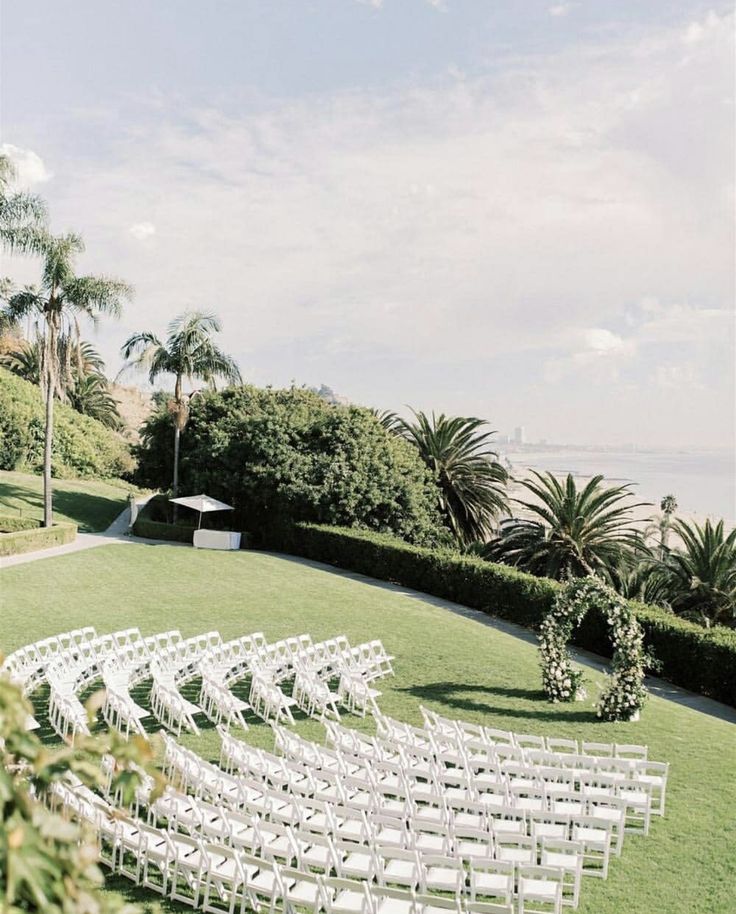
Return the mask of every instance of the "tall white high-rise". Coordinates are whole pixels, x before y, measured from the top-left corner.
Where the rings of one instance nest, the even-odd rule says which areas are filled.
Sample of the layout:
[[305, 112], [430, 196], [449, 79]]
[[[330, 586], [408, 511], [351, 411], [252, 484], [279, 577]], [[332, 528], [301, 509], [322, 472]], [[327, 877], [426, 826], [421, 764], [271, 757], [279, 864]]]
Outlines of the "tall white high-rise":
[[519, 426], [514, 429], [514, 443], [519, 444], [524, 444], [524, 426]]

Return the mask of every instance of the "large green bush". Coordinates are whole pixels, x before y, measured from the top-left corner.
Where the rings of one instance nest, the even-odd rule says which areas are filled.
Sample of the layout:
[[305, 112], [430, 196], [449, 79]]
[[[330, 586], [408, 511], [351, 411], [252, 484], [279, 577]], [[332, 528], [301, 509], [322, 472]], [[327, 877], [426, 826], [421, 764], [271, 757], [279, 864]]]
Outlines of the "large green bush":
[[[131, 473], [134, 466], [129, 447], [121, 437], [90, 417], [82, 415], [67, 405], [56, 403], [52, 470], [55, 477], [120, 477]], [[40, 391], [37, 387], [5, 370], [0, 368], [0, 469], [38, 471], [43, 467], [44, 409]]]
[[[530, 628], [537, 628], [550, 609], [561, 585], [549, 579], [531, 576], [512, 568], [450, 551], [413, 546], [389, 536], [341, 528], [299, 523], [269, 543], [272, 547], [409, 587], [474, 608]], [[661, 665], [659, 674], [682, 687], [736, 706], [736, 632], [723, 628], [706, 629], [681, 619], [657, 607], [633, 604], [636, 617], [645, 633], [645, 648], [652, 652]], [[611, 656], [609, 626], [604, 614], [591, 608], [574, 637], [575, 644], [606, 656]]]
[[[300, 521], [355, 526], [394, 533], [413, 542], [436, 543], [447, 535], [438, 516], [438, 488], [412, 445], [390, 434], [368, 409], [330, 405], [312, 392], [302, 389], [271, 390], [245, 386], [197, 397], [192, 402], [189, 423], [181, 437], [180, 492], [205, 492], [236, 506], [236, 525], [256, 533]], [[171, 479], [173, 430], [171, 414], [164, 407], [147, 421], [139, 451], [139, 482], [150, 487], [168, 487]]]

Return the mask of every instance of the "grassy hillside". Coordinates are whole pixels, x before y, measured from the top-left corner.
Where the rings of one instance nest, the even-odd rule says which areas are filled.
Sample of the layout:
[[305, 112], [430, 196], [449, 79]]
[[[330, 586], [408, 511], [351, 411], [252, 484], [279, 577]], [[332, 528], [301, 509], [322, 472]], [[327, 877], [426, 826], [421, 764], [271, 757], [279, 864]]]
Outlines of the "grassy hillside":
[[[120, 477], [134, 469], [129, 446], [121, 437], [90, 417], [80, 414], [67, 405], [55, 403], [53, 474], [58, 477], [90, 477], [103, 478]], [[42, 467], [44, 432], [44, 406], [39, 388], [0, 367], [0, 470], [18, 470], [37, 471]]]
[[[71, 521], [78, 524], [80, 531], [91, 532], [105, 530], [127, 505], [127, 497], [132, 487], [122, 482], [103, 482], [91, 480], [54, 480], [54, 517], [56, 521]], [[16, 472], [0, 472], [0, 514], [13, 515], [41, 519], [43, 515], [42, 480], [40, 476]]]
[[[608, 880], [585, 879], [579, 914], [726, 914], [733, 911], [733, 887], [736, 882], [736, 778], [732, 775], [736, 749], [736, 726], [661, 699], [650, 698], [637, 724], [597, 722], [591, 704], [598, 695], [601, 676], [588, 672], [589, 702], [564, 706], [547, 704], [541, 693], [537, 653], [533, 645], [387, 585], [359, 580], [297, 560], [253, 552], [215, 553], [161, 545], [128, 544], [111, 546], [2, 571], [0, 643], [5, 651], [45, 635], [90, 623], [102, 631], [138, 625], [145, 634], [176, 627], [187, 635], [217, 628], [225, 638], [261, 629], [269, 639], [308, 631], [317, 639], [344, 632], [354, 643], [379, 636], [395, 658], [396, 677], [378, 684], [383, 693], [378, 703], [387, 714], [418, 724], [420, 702], [446, 714], [526, 733], [648, 744], [651, 758], [671, 762], [666, 818], [654, 817], [650, 837], [627, 836], [622, 858], [613, 860]], [[185, 736], [184, 742], [209, 759], [218, 757], [218, 740], [213, 727], [205, 722], [202, 737]], [[253, 718], [246, 739], [264, 747], [271, 743], [270, 729]], [[302, 719], [297, 727], [304, 735], [322, 740], [324, 732], [318, 722]], [[141, 900], [151, 897], [115, 882], [114, 889]], [[184, 910], [153, 899], [149, 911]], [[345, 716], [346, 721], [364, 730], [372, 724]], [[42, 718], [45, 710], [39, 702], [36, 716]]]

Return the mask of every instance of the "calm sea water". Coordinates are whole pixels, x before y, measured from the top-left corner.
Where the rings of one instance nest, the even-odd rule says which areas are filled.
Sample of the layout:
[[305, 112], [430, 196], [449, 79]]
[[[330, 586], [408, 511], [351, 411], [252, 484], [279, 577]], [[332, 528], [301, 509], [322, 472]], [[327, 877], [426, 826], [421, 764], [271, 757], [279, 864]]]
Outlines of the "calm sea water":
[[563, 476], [570, 472], [577, 476], [604, 475], [608, 481], [634, 483], [637, 498], [654, 503], [658, 510], [659, 502], [664, 495], [674, 494], [678, 502], [680, 515], [708, 516], [725, 519], [730, 524], [736, 524], [736, 453], [725, 451], [696, 452], [654, 451], [626, 452], [565, 449], [555, 450], [508, 450], [505, 455], [511, 463], [513, 476], [523, 476], [525, 469], [547, 470]]

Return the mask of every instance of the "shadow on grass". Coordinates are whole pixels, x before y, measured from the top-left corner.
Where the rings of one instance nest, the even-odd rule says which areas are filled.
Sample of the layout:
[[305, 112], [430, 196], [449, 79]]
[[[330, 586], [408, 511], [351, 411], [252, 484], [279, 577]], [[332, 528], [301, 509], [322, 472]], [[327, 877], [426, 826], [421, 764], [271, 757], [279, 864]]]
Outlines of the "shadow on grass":
[[[98, 532], [106, 529], [125, 507], [125, 497], [122, 491], [119, 498], [76, 491], [64, 491], [57, 488], [53, 493], [54, 513], [63, 515], [78, 524], [80, 532]], [[0, 513], [40, 517], [43, 512], [43, 497], [41, 492], [33, 492], [28, 489], [9, 482], [0, 482]], [[5, 504], [9, 501], [15, 501], [15, 505]], [[57, 480], [52, 480], [52, 487]]]
[[106, 875], [105, 882], [105, 890], [119, 894], [125, 903], [138, 905], [141, 914], [148, 914], [157, 910], [165, 912], [178, 912], [191, 911], [191, 908], [181, 903], [172, 901], [157, 894], [153, 894], [150, 890], [141, 886], [137, 886], [121, 876], [117, 875]]
[[542, 690], [479, 685], [450, 682], [434, 682], [397, 689], [421, 700], [434, 701], [459, 710], [511, 718], [576, 723], [591, 723], [599, 720], [593, 710], [579, 704], [557, 705], [550, 705], [545, 702], [544, 707], [535, 706], [530, 708], [508, 707], [503, 700], [508, 698], [536, 703], [544, 702], [545, 696]]

